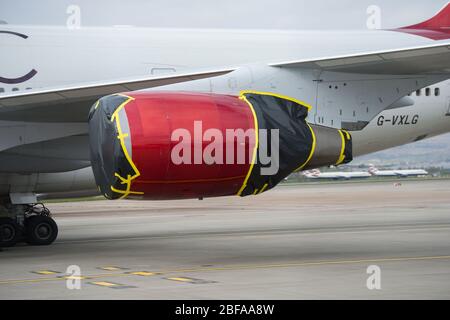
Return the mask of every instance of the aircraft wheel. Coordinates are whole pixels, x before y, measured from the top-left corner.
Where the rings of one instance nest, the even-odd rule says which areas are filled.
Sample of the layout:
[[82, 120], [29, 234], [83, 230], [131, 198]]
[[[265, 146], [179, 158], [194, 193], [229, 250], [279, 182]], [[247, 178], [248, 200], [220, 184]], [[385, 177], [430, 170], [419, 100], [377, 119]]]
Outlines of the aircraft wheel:
[[17, 244], [21, 237], [21, 227], [13, 219], [9, 218], [0, 218], [0, 247], [11, 247]]
[[26, 229], [27, 243], [31, 245], [49, 245], [54, 242], [57, 237], [58, 233], [58, 229], [57, 225], [53, 219], [47, 216], [36, 215], [38, 216], [32, 216], [26, 220]]

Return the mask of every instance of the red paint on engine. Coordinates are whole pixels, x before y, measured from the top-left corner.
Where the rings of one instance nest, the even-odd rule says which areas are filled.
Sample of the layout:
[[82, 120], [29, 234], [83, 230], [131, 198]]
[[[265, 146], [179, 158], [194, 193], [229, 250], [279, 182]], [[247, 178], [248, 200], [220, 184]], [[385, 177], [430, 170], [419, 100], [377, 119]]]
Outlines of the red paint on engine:
[[[198, 164], [174, 164], [171, 158], [172, 149], [179, 141], [171, 141], [173, 130], [182, 128], [188, 130], [194, 141], [194, 121], [202, 121], [203, 132], [210, 128], [219, 129], [226, 138], [226, 129], [254, 129], [254, 117], [251, 109], [246, 102], [234, 96], [190, 93], [152, 92], [142, 92], [126, 94], [135, 99], [125, 106], [130, 131], [132, 148], [132, 159], [141, 175], [132, 181], [131, 190], [144, 193], [144, 199], [171, 199], [213, 197], [236, 194], [241, 187], [250, 168], [250, 161], [246, 159], [245, 164], [225, 164], [215, 164], [209, 165], [204, 163]], [[246, 150], [253, 150], [254, 145], [247, 139], [245, 143]], [[237, 153], [237, 141], [235, 138], [233, 144], [235, 157]], [[202, 141], [202, 151], [211, 142]], [[192, 142], [191, 148], [192, 158], [194, 154], [194, 147]], [[247, 152], [247, 159], [251, 158], [251, 152]], [[224, 158], [227, 151], [224, 145]]]

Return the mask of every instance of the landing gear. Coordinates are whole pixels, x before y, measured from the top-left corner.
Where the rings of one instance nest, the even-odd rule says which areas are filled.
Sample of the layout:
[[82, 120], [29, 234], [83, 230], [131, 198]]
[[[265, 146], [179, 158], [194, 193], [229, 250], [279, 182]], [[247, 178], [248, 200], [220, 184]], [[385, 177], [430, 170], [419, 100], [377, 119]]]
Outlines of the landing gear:
[[58, 228], [56, 223], [50, 216], [50, 211], [42, 204], [20, 205], [9, 204], [0, 205], [0, 247], [11, 247], [20, 242], [25, 242], [31, 245], [49, 245], [54, 242], [58, 234]]
[[0, 233], [1, 247], [11, 247], [15, 245], [20, 241], [22, 232], [22, 229], [19, 224], [12, 219], [10, 218], [0, 218]]
[[47, 216], [43, 216], [38, 215], [30, 217], [26, 221], [26, 242], [31, 245], [48, 245], [54, 242], [57, 236], [58, 232], [58, 228], [54, 220]]

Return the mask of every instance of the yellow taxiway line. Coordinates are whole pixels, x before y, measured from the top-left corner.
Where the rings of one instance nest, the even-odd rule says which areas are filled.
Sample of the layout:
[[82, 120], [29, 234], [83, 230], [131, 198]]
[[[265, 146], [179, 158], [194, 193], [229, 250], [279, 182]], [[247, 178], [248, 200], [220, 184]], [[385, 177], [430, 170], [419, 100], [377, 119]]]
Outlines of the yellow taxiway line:
[[[329, 260], [315, 261], [299, 262], [276, 264], [264, 264], [242, 265], [236, 265], [213, 267], [201, 267], [178, 269], [171, 269], [155, 271], [143, 271], [115, 273], [108, 273], [93, 275], [84, 275], [80, 278], [84, 280], [87, 279], [92, 280], [92, 279], [116, 277], [142, 276], [161, 275], [173, 273], [200, 272], [228, 271], [258, 269], [288, 268], [314, 266], [339, 265], [361, 264], [368, 263], [408, 262], [415, 261], [425, 261], [450, 260], [450, 256], [424, 256], [420, 257], [401, 257], [379, 258], [358, 259], [350, 260]], [[0, 285], [27, 283], [35, 283], [57, 281], [66, 280], [68, 276], [59, 276], [57, 277], [45, 277], [34, 279], [18, 279], [0, 280]]]

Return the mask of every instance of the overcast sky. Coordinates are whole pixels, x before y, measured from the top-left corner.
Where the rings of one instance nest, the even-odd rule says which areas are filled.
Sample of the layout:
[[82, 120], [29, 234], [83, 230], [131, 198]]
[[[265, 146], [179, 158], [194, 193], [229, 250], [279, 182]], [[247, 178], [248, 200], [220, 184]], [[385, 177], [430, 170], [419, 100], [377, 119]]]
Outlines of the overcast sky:
[[227, 28], [303, 29], [361, 29], [366, 28], [367, 15], [366, 10], [371, 5], [377, 5], [381, 10], [381, 27], [386, 28], [392, 28], [415, 23], [430, 17], [446, 4], [448, 0], [313, 0], [146, 0], [41, 0], [37, 1], [23, 0], [0, 0], [0, 19], [11, 24], [65, 25], [68, 17], [66, 11], [69, 5], [78, 5], [81, 10], [81, 26], [92, 26], [130, 25], [146, 27]]

